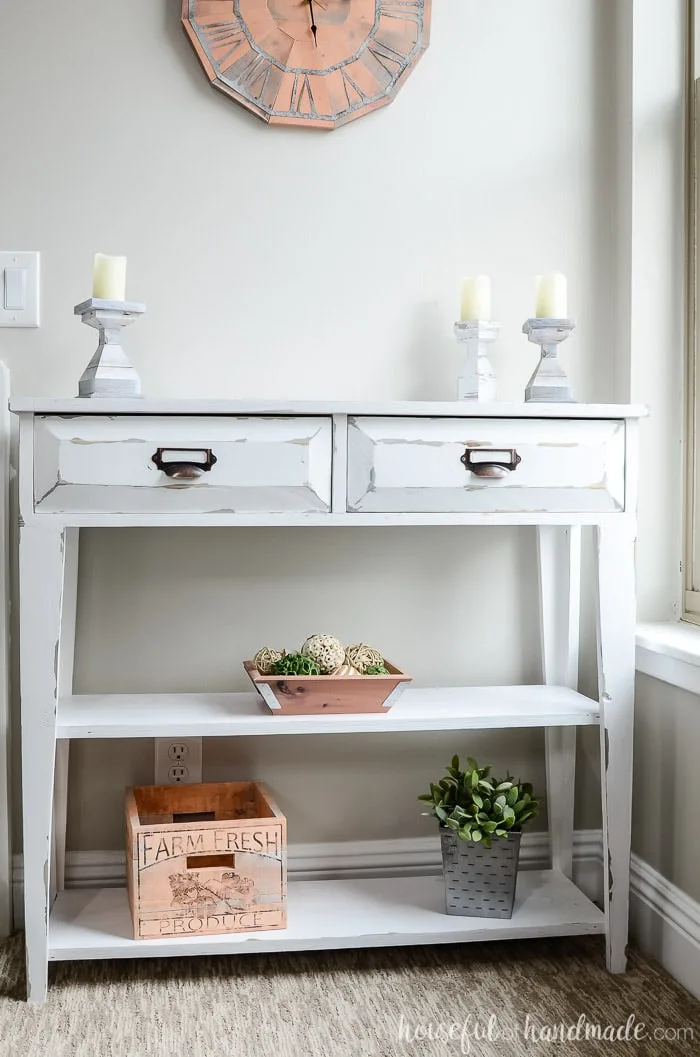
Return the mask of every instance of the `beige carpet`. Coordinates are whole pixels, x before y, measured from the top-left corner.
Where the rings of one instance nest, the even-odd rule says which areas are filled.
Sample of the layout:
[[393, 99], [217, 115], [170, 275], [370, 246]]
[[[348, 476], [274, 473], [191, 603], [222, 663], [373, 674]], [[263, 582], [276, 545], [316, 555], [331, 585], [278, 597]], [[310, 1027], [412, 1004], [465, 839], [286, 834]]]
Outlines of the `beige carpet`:
[[[663, 971], [635, 952], [629, 973], [613, 978], [604, 971], [602, 942], [599, 938], [366, 951], [118, 962], [63, 963], [50, 967], [50, 999], [44, 1007], [29, 1007], [24, 1001], [22, 936], [16, 936], [0, 949], [0, 1057], [306, 1057], [449, 1057], [466, 1053], [481, 1057], [566, 1057], [601, 1053], [609, 1057], [683, 1057], [700, 1054], [700, 1006]], [[638, 1032], [638, 1041], [600, 1041], [594, 1035], [604, 1032]], [[562, 1033], [579, 1031], [580, 1041], [560, 1041]]]

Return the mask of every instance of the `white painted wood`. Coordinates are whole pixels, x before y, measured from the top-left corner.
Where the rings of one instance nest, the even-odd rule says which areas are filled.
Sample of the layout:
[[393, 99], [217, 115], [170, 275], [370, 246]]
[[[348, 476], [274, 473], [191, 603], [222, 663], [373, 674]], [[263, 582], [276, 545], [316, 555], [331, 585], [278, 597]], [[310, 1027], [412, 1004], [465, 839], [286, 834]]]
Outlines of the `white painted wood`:
[[333, 455], [332, 478], [332, 511], [337, 514], [345, 514], [347, 505], [347, 428], [348, 420], [347, 415], [337, 415], [333, 415]]
[[501, 324], [488, 320], [465, 320], [454, 323], [454, 332], [460, 346], [461, 358], [459, 369], [457, 387], [457, 396], [459, 400], [481, 401], [491, 403], [496, 400], [497, 387], [495, 375], [488, 356], [488, 346], [497, 340]]
[[570, 881], [555, 871], [525, 871], [520, 874], [512, 919], [458, 918], [444, 914], [444, 890], [442, 877], [407, 877], [333, 881], [291, 881], [288, 887], [288, 929], [244, 934], [134, 941], [125, 889], [67, 890], [58, 898], [50, 922], [50, 960], [162, 956], [358, 948], [591, 934], [604, 931], [604, 915]]
[[[77, 601], [79, 550], [79, 528], [65, 529], [64, 546], [64, 572], [61, 617], [59, 674], [58, 696], [73, 694], [73, 679]], [[52, 895], [64, 889], [70, 743], [67, 739], [59, 739], [56, 744], [54, 779]]]
[[631, 519], [624, 518], [617, 522], [597, 529], [597, 606], [598, 678], [601, 707], [601, 776], [602, 782], [605, 891], [605, 906], [607, 921], [607, 964], [610, 972], [624, 972], [626, 965], [626, 947], [628, 928], [629, 904], [634, 705], [635, 650], [634, 529]]
[[[545, 420], [467, 421], [456, 419], [438, 419], [350, 417], [348, 435], [348, 509], [354, 511], [438, 511], [505, 512], [622, 511], [624, 502], [625, 420], [552, 422]], [[469, 448], [480, 457], [493, 451], [495, 459], [514, 451], [520, 459], [516, 469], [500, 478], [480, 477], [466, 469], [461, 459]]]
[[[370, 527], [412, 525], [434, 526], [443, 525], [479, 526], [520, 525], [536, 526], [542, 523], [544, 511], [498, 511], [493, 513], [409, 512], [364, 513], [292, 513], [260, 511], [256, 513], [191, 513], [187, 514], [146, 512], [142, 513], [115, 510], [97, 513], [74, 511], [46, 513], [40, 510], [35, 516], [31, 512], [28, 519], [45, 523], [53, 520], [67, 526], [96, 527], [130, 527], [167, 525], [184, 527], [215, 526], [259, 527], [263, 526], [290, 527]], [[619, 517], [619, 513], [603, 513], [592, 511], [580, 513], [547, 513], [547, 523], [555, 525], [598, 525]]]
[[[543, 676], [546, 684], [563, 685], [575, 689], [578, 681], [581, 531], [579, 527], [558, 527], [547, 525], [538, 528], [538, 563], [540, 580], [541, 646]], [[576, 727], [551, 727], [545, 733], [547, 788], [547, 804], [552, 852], [552, 866], [569, 877], [573, 877], [573, 844], [576, 742]]]
[[111, 414], [144, 415], [317, 415], [346, 414], [350, 415], [513, 418], [582, 419], [613, 419], [646, 417], [649, 409], [641, 405], [615, 404], [576, 404], [569, 406], [548, 405], [542, 408], [519, 403], [500, 402], [465, 406], [461, 401], [338, 401], [222, 400], [212, 399], [190, 400], [142, 400], [137, 403], [124, 399], [104, 399], [97, 404], [74, 398], [44, 398], [14, 397], [9, 408], [16, 413], [72, 415]]
[[59, 699], [57, 736], [65, 738], [125, 738], [129, 737], [263, 735], [486, 729], [524, 727], [598, 725], [600, 715], [598, 703], [568, 688], [552, 686], [491, 686], [483, 687], [409, 688], [386, 714], [272, 715], [256, 693], [200, 694], [77, 695]]
[[530, 341], [540, 346], [541, 358], [526, 386], [524, 396], [525, 402], [573, 402], [575, 399], [572, 387], [558, 358], [558, 345], [568, 337], [575, 327], [573, 321], [566, 319], [529, 318], [521, 328]]
[[126, 355], [121, 343], [121, 331], [144, 314], [146, 308], [143, 304], [92, 298], [74, 307], [74, 313], [80, 316], [83, 323], [99, 331], [99, 340], [97, 348], [79, 381], [79, 398], [137, 398], [141, 396], [141, 384], [139, 376]]
[[631, 901], [630, 914], [632, 935], [641, 949], [652, 955], [661, 966], [696, 997], [700, 1000], [700, 904], [670, 882], [643, 860], [633, 854], [631, 865]]
[[10, 389], [9, 373], [4, 364], [0, 363], [0, 940], [9, 935], [12, 930], [11, 832], [10, 815], [11, 805], [10, 766], [11, 735], [10, 730], [9, 663], [9, 529], [8, 505], [10, 466], [10, 417], [7, 409]]
[[[120, 510], [159, 513], [265, 511], [326, 511], [331, 505], [332, 430], [330, 418], [244, 418], [199, 417], [183, 418], [122, 416], [116, 420], [100, 416], [87, 416], [76, 419], [53, 416], [35, 418], [35, 503], [38, 510], [50, 512]], [[209, 449], [217, 462], [195, 480], [175, 480], [152, 461], [157, 449], [165, 449], [163, 457], [167, 462], [205, 461]]]
[[64, 555], [63, 534], [59, 526], [38, 527], [31, 525], [20, 530], [20, 648], [22, 727], [23, 842], [25, 867], [25, 919], [27, 958], [27, 992], [29, 1001], [40, 1003], [45, 1000], [47, 987], [47, 923], [50, 906], [50, 862], [52, 855], [51, 832], [59, 661], [59, 644]]
[[[644, 409], [587, 407], [483, 405], [427, 404], [360, 405], [366, 494], [375, 496], [389, 465], [389, 492], [405, 491], [400, 503], [369, 513], [346, 513], [344, 415], [360, 413], [354, 405], [164, 402], [136, 408], [129, 401], [100, 401], [100, 415], [76, 401], [53, 403], [53, 416], [36, 418], [24, 407], [20, 420], [21, 615], [27, 935], [31, 1000], [45, 997], [54, 758], [57, 763], [55, 805], [57, 833], [64, 825], [67, 738], [166, 737], [482, 729], [539, 726], [558, 729], [547, 734], [550, 799], [556, 801], [551, 829], [556, 885], [544, 881], [547, 920], [526, 924], [523, 916], [497, 935], [560, 934], [603, 930], [602, 915], [583, 921], [569, 900], [583, 898], [569, 883], [574, 727], [601, 723], [601, 706], [575, 692], [576, 584], [578, 525], [597, 524], [601, 543], [601, 692], [606, 714], [608, 752], [618, 761], [607, 775], [605, 806], [622, 801], [606, 818], [606, 855], [616, 884], [606, 898], [609, 966], [624, 966], [626, 878], [620, 857], [629, 846], [629, 766], [620, 734], [627, 719], [621, 661], [615, 659], [615, 625], [625, 624], [634, 642], [632, 583], [625, 570], [631, 560], [636, 464], [624, 441], [633, 431], [628, 419]], [[105, 695], [77, 696], [69, 693], [74, 589], [69, 537], [64, 560], [60, 539], [67, 528], [109, 525], [442, 525], [539, 525], [542, 590], [544, 687], [409, 689], [386, 715], [272, 716], [256, 694]], [[313, 925], [324, 946], [448, 941], [455, 921], [444, 914], [425, 931], [416, 889], [410, 909], [382, 896], [381, 919], [393, 922], [389, 931], [363, 933], [362, 908], [351, 902], [349, 916], [359, 915], [349, 940], [338, 940], [323, 922]], [[152, 483], [151, 469], [132, 455], [146, 447], [214, 449], [213, 438], [225, 453], [221, 487]], [[478, 448], [519, 447], [519, 487], [477, 477], [475, 487], [443, 479], [442, 459], [451, 446], [463, 453], [465, 439]], [[86, 896], [74, 914], [98, 915], [93, 940], [71, 919], [71, 892], [58, 892], [55, 921], [67, 938], [58, 957], [89, 957], [113, 950], [112, 905], [97, 892]], [[291, 939], [289, 932], [244, 939], [250, 950]], [[492, 496], [490, 507], [459, 506], [454, 497]], [[403, 473], [413, 474], [417, 491], [432, 496], [419, 506]], [[249, 490], [240, 506], [221, 504], [226, 494]], [[479, 938], [485, 925], [470, 923], [463, 938]], [[301, 504], [289, 504], [289, 488], [306, 490]], [[201, 953], [201, 945], [176, 942], [178, 952]], [[211, 940], [219, 951], [241, 940], [222, 937]], [[255, 448], [253, 456], [240, 474], [240, 453]], [[170, 496], [191, 495], [191, 505], [179, 506]], [[358, 468], [350, 444], [348, 477]], [[65, 624], [59, 651], [62, 590]], [[279, 464], [293, 475], [279, 484]], [[622, 589], [615, 577], [617, 560], [623, 570]], [[59, 838], [54, 875], [61, 871]], [[626, 603], [615, 601], [621, 590], [630, 593]], [[35, 485], [42, 502], [34, 512]], [[57, 680], [62, 683], [56, 719]]]

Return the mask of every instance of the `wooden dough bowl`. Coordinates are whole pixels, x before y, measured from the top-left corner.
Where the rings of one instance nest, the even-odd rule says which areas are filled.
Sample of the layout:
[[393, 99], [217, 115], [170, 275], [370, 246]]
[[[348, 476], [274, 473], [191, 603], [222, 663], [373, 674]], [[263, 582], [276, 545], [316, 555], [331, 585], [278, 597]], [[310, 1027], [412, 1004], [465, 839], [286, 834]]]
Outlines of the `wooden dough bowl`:
[[298, 676], [261, 675], [252, 661], [245, 661], [244, 666], [253, 684], [274, 715], [309, 715], [355, 713], [379, 713], [388, 711], [412, 679], [389, 662], [384, 662], [390, 674], [386, 675], [347, 676], [339, 675]]

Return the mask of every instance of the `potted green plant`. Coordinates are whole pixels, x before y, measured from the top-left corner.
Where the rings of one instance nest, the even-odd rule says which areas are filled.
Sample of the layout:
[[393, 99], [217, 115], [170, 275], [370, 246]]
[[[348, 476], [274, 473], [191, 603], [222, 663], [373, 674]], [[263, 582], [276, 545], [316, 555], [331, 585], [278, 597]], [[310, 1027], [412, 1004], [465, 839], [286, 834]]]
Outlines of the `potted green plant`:
[[530, 784], [517, 781], [511, 776], [498, 780], [491, 777], [491, 766], [480, 768], [474, 758], [468, 758], [466, 769], [461, 769], [459, 757], [454, 756], [445, 776], [437, 784], [431, 783], [430, 792], [420, 796], [418, 800], [431, 805], [431, 810], [423, 813], [437, 818], [440, 826], [446, 905], [446, 912], [451, 915], [510, 918], [513, 911], [522, 826], [538, 814], [539, 803]]

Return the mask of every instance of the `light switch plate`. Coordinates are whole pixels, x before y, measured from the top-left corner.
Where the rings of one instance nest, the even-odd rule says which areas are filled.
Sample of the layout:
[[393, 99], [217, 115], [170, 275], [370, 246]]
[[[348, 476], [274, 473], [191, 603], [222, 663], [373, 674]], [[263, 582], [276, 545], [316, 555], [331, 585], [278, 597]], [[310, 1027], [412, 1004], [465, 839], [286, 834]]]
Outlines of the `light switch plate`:
[[[40, 323], [40, 256], [39, 252], [15, 251], [0, 251], [0, 327], [38, 327]], [[4, 307], [8, 304], [18, 305], [23, 301], [23, 307]], [[24, 276], [19, 276], [15, 270], [24, 271]]]

